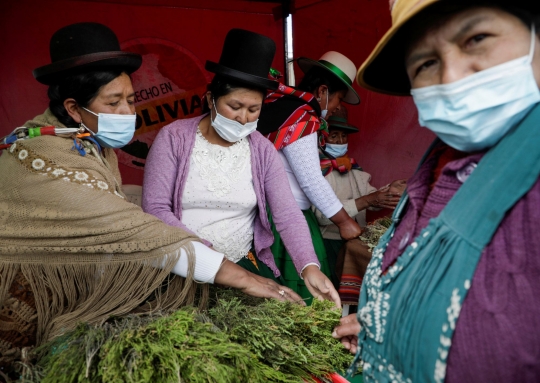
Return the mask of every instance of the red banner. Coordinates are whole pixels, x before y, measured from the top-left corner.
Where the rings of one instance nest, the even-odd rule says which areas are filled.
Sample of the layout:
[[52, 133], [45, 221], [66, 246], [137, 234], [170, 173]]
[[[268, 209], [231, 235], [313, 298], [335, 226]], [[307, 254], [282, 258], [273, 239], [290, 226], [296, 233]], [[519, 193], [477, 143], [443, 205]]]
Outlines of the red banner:
[[205, 92], [208, 79], [202, 64], [193, 54], [178, 44], [166, 40], [153, 38], [139, 38], [123, 42], [122, 49], [141, 54], [143, 58], [143, 63], [140, 69], [131, 75], [135, 92], [136, 111], [137, 115], [136, 131], [133, 139], [128, 145], [117, 151], [119, 162], [130, 167], [142, 170], [151, 145], [160, 129], [178, 119], [195, 117], [201, 114], [201, 98]]

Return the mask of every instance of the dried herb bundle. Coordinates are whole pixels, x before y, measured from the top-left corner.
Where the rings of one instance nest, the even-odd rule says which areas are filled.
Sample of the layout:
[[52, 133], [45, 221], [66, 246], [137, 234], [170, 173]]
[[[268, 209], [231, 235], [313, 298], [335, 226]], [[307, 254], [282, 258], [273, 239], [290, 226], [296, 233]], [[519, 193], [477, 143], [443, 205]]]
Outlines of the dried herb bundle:
[[370, 251], [378, 244], [379, 240], [392, 224], [392, 219], [389, 217], [384, 217], [376, 220], [372, 223], [368, 224], [362, 234], [359, 238], [362, 241], [368, 246]]
[[316, 301], [310, 307], [249, 297], [233, 290], [214, 289], [209, 309], [202, 312], [193, 307], [187, 307], [167, 315], [142, 316], [131, 316], [110, 321], [100, 326], [80, 325], [76, 330], [42, 346], [34, 352], [36, 363], [32, 366], [26, 366], [21, 380], [27, 382], [57, 383], [84, 382], [98, 383], [105, 382], [214, 382], [218, 383], [241, 382], [295, 382], [312, 381], [311, 376], [323, 376], [335, 370], [344, 371], [352, 359], [340, 343], [331, 337], [331, 331], [339, 321], [340, 313], [333, 308], [333, 303]]

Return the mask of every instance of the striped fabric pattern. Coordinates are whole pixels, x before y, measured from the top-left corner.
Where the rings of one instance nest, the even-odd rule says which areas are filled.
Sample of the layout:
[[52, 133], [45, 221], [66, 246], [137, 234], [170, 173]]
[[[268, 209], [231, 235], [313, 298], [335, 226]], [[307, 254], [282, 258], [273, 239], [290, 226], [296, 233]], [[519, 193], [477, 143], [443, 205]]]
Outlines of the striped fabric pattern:
[[269, 134], [266, 136], [274, 145], [277, 151], [291, 144], [300, 138], [319, 131], [327, 131], [325, 122], [321, 123], [322, 119], [320, 120], [315, 110], [309, 104], [314, 98], [313, 94], [306, 92], [297, 90], [293, 88], [280, 83], [278, 90], [269, 94], [264, 103], [272, 103], [286, 96], [293, 96], [301, 99], [306, 102], [291, 114], [278, 130]]
[[342, 273], [340, 283], [338, 291], [342, 304], [354, 305], [358, 305], [360, 291], [363, 279], [361, 276], [353, 274], [348, 274]]
[[[322, 150], [319, 150], [320, 163], [321, 169], [323, 176], [327, 176], [329, 174], [334, 170], [338, 170], [340, 174], [346, 174], [349, 170], [354, 169], [362, 171], [363, 170], [358, 164], [355, 159], [347, 156], [340, 157], [340, 161], [337, 159], [332, 157]], [[349, 162], [351, 166], [345, 166], [343, 162]]]

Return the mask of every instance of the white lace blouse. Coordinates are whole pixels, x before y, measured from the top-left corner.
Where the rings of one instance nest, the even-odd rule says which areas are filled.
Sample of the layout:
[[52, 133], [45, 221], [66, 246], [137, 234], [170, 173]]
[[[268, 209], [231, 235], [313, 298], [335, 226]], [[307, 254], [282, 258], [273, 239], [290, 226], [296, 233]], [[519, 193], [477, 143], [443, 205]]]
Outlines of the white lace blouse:
[[247, 139], [243, 139], [228, 148], [209, 143], [198, 129], [190, 162], [189, 172], [182, 198], [182, 221], [191, 230], [202, 238], [211, 242], [215, 250], [224, 253], [229, 261], [237, 262], [247, 255], [252, 246], [254, 221], [256, 214], [257, 201], [253, 183], [250, 148]]
[[321, 172], [319, 155], [317, 144], [317, 134], [314, 133], [301, 138], [279, 151], [280, 156], [287, 174], [291, 188], [296, 201], [301, 210], [307, 210], [313, 205], [327, 217], [331, 217], [340, 211], [343, 206], [330, 185]]

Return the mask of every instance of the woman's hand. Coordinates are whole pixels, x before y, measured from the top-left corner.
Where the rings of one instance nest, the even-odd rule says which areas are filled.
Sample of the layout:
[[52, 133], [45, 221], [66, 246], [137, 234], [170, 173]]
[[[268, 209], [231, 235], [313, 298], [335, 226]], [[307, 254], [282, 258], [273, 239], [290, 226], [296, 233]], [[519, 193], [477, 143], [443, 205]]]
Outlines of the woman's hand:
[[361, 329], [361, 327], [357, 319], [356, 314], [351, 314], [347, 316], [340, 319], [340, 325], [335, 328], [332, 334], [333, 337], [340, 340], [344, 347], [348, 350], [353, 354], [356, 354], [358, 345], [358, 336], [357, 336]]
[[339, 225], [338, 226], [340, 234], [341, 237], [345, 240], [349, 240], [358, 238], [361, 234], [362, 230], [356, 221], [349, 217], [349, 219], [345, 222]]
[[398, 193], [393, 193], [390, 191], [390, 187], [386, 187], [370, 194], [365, 196], [370, 207], [381, 208], [395, 209], [402, 195]]
[[372, 193], [355, 199], [356, 208], [359, 212], [370, 207], [379, 208], [395, 209], [407, 184], [407, 180], [395, 180], [388, 186]]
[[291, 289], [285, 286], [280, 285], [272, 280], [267, 278], [262, 277], [252, 273], [251, 273], [245, 287], [238, 288], [247, 295], [264, 298], [273, 298], [282, 301], [288, 301], [298, 303], [302, 305], [306, 305], [303, 299]]
[[290, 301], [305, 305], [301, 297], [288, 287], [282, 286], [270, 279], [259, 276], [248, 271], [228, 260], [224, 260], [222, 265], [215, 278], [215, 283], [230, 287], [236, 288], [249, 295], [264, 298], [273, 298], [282, 301]]
[[361, 235], [362, 231], [358, 223], [349, 216], [343, 207], [340, 211], [333, 216], [329, 218], [338, 228], [341, 236], [344, 240], [349, 240], [357, 238]]
[[313, 296], [317, 299], [322, 300], [326, 299], [334, 302], [337, 308], [341, 309], [341, 303], [340, 298], [338, 293], [335, 289], [332, 283], [320, 270], [316, 265], [309, 265], [303, 270], [302, 275], [307, 288]]
[[400, 180], [396, 180], [392, 182], [389, 186], [389, 192], [393, 194], [397, 194], [401, 196], [405, 190], [407, 185], [407, 181], [406, 179], [402, 179]]

